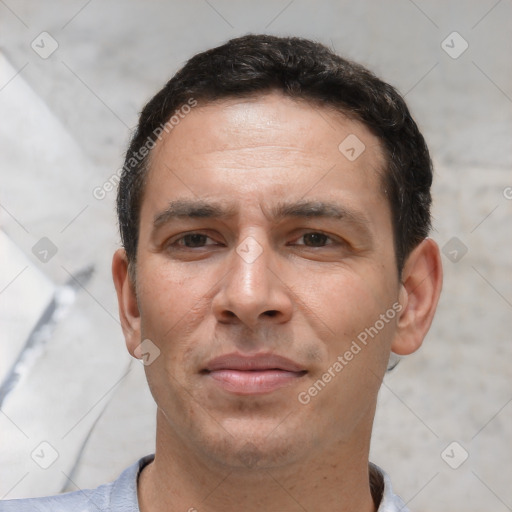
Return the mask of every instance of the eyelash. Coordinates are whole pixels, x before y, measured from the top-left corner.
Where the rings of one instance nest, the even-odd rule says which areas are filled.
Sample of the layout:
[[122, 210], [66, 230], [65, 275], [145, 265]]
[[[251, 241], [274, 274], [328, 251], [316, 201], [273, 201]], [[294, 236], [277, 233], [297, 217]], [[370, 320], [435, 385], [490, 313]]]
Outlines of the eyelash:
[[[199, 249], [203, 249], [204, 247], [217, 245], [215, 244], [203, 244], [197, 247], [189, 247], [185, 245], [180, 243], [180, 242], [184, 241], [186, 237], [197, 235], [203, 236], [212, 240], [214, 240], [206, 234], [201, 232], [190, 232], [182, 235], [178, 238], [167, 244], [168, 248], [190, 249], [188, 250]], [[305, 244], [297, 244], [304, 247], [313, 248], [322, 248], [338, 244], [344, 244], [344, 241], [337, 241], [331, 236], [321, 231], [309, 231], [302, 234], [298, 239], [303, 238], [308, 235], [320, 235], [326, 237], [327, 241], [324, 245], [318, 246], [309, 246]]]
[[[191, 232], [185, 234], [181, 236], [171, 243], [168, 244], [171, 246], [179, 246], [183, 247], [187, 249], [193, 249], [193, 247], [188, 247], [181, 244], [178, 243], [183, 240], [187, 237], [195, 236], [200, 235], [198, 236], [203, 236], [212, 240], [213, 239], [209, 236], [203, 233], [199, 232]], [[215, 245], [213, 244], [206, 244], [209, 245]], [[200, 248], [203, 247], [202, 245]]]

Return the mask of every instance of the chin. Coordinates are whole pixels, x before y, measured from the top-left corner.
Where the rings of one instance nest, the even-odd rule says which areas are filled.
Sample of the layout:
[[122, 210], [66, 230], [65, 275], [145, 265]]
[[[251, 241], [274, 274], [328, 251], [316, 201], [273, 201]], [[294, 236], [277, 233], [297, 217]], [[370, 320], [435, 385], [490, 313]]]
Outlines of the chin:
[[242, 470], [267, 469], [277, 468], [296, 463], [302, 459], [307, 458], [308, 446], [312, 446], [312, 439], [306, 438], [303, 430], [289, 424], [285, 428], [279, 429], [281, 419], [276, 422], [260, 422], [256, 425], [252, 422], [236, 421], [237, 425], [231, 424], [229, 430], [224, 431], [225, 436], [216, 431], [217, 436], [208, 437], [203, 446], [217, 462], [232, 469]]

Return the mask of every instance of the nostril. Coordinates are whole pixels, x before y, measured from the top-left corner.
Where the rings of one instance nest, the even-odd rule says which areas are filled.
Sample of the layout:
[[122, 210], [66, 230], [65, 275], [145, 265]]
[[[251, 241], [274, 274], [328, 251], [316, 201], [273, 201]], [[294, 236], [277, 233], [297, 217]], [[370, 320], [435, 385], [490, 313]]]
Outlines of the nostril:
[[278, 313], [278, 311], [276, 310], [269, 310], [264, 313], [265, 315], [271, 317], [275, 317]]

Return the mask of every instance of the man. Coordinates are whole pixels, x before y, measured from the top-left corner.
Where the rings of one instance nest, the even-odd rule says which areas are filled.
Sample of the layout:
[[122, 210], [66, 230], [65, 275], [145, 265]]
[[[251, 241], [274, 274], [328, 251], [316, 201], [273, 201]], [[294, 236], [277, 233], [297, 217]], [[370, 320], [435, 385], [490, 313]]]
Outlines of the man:
[[323, 46], [305, 39], [250, 35], [194, 56], [145, 107], [126, 157], [118, 194], [118, 214], [123, 247], [114, 254], [112, 269], [126, 345], [132, 355], [143, 359], [147, 380], [158, 407], [155, 453], [126, 470], [116, 482], [95, 489], [49, 498], [3, 502], [1, 510], [202, 511], [407, 511], [384, 472], [367, 461], [378, 391], [392, 353], [406, 356], [419, 348], [431, 324], [441, 289], [442, 273], [438, 247], [429, 235], [432, 171], [428, 149], [402, 98], [394, 89], [357, 64], [346, 61]]

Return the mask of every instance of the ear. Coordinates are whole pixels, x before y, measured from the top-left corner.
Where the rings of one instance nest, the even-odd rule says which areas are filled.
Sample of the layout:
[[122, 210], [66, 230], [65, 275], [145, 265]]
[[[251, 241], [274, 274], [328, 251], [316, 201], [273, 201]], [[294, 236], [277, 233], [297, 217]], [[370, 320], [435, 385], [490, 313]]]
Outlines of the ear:
[[112, 264], [112, 273], [118, 301], [119, 313], [122, 328], [128, 350], [132, 356], [137, 357], [135, 352], [136, 348], [140, 346], [141, 340], [141, 329], [140, 314], [137, 302], [135, 287], [135, 283], [132, 283], [128, 270], [128, 261], [124, 249], [118, 249], [114, 254]]
[[443, 275], [439, 247], [432, 239], [427, 238], [418, 245], [410, 254], [405, 263], [402, 275], [402, 282], [399, 301], [403, 308], [398, 319], [398, 327], [391, 348], [392, 352], [401, 355], [407, 355], [412, 353], [420, 347], [431, 325], [441, 291]]

